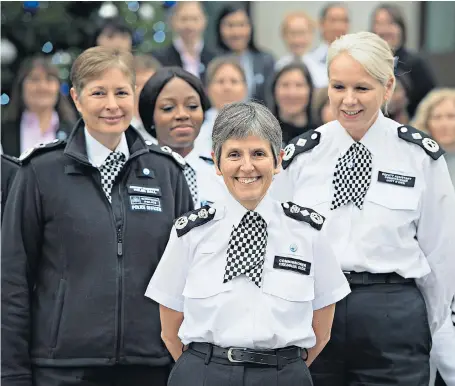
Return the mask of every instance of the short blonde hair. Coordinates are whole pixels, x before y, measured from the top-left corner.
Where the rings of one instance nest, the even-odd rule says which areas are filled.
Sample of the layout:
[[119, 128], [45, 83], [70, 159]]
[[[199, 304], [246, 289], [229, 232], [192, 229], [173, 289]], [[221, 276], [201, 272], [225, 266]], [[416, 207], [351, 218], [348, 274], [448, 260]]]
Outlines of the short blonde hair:
[[425, 97], [419, 104], [417, 108], [415, 117], [410, 124], [418, 129], [431, 134], [430, 130], [428, 128], [428, 122], [432, 112], [435, 107], [447, 99], [451, 99], [455, 102], [455, 88], [438, 88], [440, 89], [435, 89], [428, 93]]
[[[338, 55], [345, 53], [349, 55], [355, 60], [361, 64], [367, 73], [385, 87], [391, 78], [393, 82], [391, 93], [392, 94], [394, 90], [396, 81], [394, 73], [394, 56], [392, 51], [387, 42], [374, 33], [368, 32], [360, 32], [358, 33], [344, 35], [334, 41], [329, 48], [327, 58], [327, 66], [328, 76], [331, 63]], [[386, 104], [386, 112], [387, 110], [387, 102]]]
[[317, 25], [313, 18], [307, 13], [304, 11], [293, 11], [295, 12], [288, 13], [283, 20], [281, 24], [281, 31], [282, 35], [285, 35], [288, 25], [291, 20], [295, 18], [302, 18], [306, 19], [310, 27], [311, 32], [312, 30], [313, 32]]
[[87, 49], [77, 57], [72, 66], [70, 79], [77, 93], [80, 94], [82, 90], [88, 82], [102, 75], [107, 70], [114, 68], [121, 70], [130, 80], [132, 86], [134, 91], [136, 81], [133, 56], [130, 52], [102, 46], [98, 46]]

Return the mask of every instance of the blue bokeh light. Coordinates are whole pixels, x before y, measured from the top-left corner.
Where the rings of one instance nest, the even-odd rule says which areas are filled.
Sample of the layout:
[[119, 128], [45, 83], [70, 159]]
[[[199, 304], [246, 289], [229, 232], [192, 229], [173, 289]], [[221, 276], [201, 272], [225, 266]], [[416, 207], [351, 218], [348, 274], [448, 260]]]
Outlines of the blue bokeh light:
[[60, 85], [60, 90], [61, 94], [65, 95], [66, 96], [70, 95], [69, 94], [69, 84], [66, 82], [62, 82], [61, 87]]
[[164, 22], [160, 21], [158, 22], [157, 22], [153, 25], [153, 29], [156, 31], [164, 31], [166, 26]]
[[36, 10], [38, 9], [40, 4], [39, 1], [27, 1], [23, 2], [23, 8], [27, 10]]
[[9, 104], [10, 101], [10, 97], [5, 93], [3, 93], [0, 98], [0, 103], [1, 105], [5, 105]]
[[137, 1], [132, 1], [128, 2], [128, 9], [133, 12], [137, 12], [139, 9], [139, 2]]
[[42, 52], [47, 53], [48, 53], [52, 52], [53, 48], [53, 44], [49, 41], [45, 43], [42, 48]]
[[166, 35], [164, 31], [158, 31], [154, 34], [153, 38], [155, 42], [159, 43], [163, 43], [165, 41]]

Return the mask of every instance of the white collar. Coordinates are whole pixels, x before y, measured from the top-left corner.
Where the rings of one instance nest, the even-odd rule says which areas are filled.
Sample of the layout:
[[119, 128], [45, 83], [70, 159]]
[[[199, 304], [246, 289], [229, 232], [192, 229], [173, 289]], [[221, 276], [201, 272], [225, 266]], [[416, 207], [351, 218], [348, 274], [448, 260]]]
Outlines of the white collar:
[[[237, 227], [245, 214], [248, 210], [242, 205], [227, 191], [224, 203], [225, 201], [225, 215], [230, 219], [232, 224]], [[261, 216], [269, 226], [273, 216], [274, 203], [268, 192], [263, 198], [254, 211], [261, 215]]]
[[[84, 132], [86, 144], [87, 157], [92, 165], [98, 168], [103, 165], [106, 159], [112, 151], [106, 147], [94, 138], [88, 131], [86, 127], [84, 127]], [[130, 154], [128, 146], [126, 139], [125, 133], [122, 133], [120, 142], [115, 151], [121, 151], [124, 155], [127, 160], [129, 158]]]

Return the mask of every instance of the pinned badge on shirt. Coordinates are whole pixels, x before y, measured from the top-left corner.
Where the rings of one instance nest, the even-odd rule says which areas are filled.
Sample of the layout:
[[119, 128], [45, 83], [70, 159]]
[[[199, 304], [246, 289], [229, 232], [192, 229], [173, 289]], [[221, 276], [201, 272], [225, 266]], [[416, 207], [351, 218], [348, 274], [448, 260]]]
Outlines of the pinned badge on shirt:
[[291, 244], [289, 248], [291, 252], [295, 253], [298, 249], [298, 248], [297, 244], [293, 243], [294, 244]]

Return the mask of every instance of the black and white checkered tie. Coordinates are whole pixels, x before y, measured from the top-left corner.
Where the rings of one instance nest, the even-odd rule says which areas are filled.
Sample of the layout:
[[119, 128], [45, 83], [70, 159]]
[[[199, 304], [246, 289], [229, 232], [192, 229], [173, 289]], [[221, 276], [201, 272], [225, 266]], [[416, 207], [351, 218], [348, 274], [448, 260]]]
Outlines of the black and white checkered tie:
[[196, 173], [194, 169], [188, 164], [187, 163], [184, 169], [184, 175], [186, 179], [194, 204], [195, 205], [197, 204], [198, 196], [197, 182], [196, 177]]
[[125, 155], [120, 152], [111, 152], [99, 169], [101, 176], [101, 181], [103, 190], [106, 196], [110, 203], [112, 202], [111, 197], [111, 193], [112, 189], [115, 179], [120, 172], [125, 163]]
[[223, 283], [225, 283], [238, 276], [244, 274], [255, 284], [260, 288], [262, 281], [262, 275], [267, 243], [267, 225], [264, 219], [256, 212], [248, 211], [243, 217], [239, 225], [232, 230], [227, 251], [227, 260]]
[[352, 201], [361, 210], [363, 207], [364, 200], [371, 182], [372, 170], [372, 156], [369, 150], [362, 144], [356, 141], [348, 150], [344, 155], [339, 158], [335, 170], [333, 182], [335, 192], [330, 209], [333, 210], [346, 204]]

